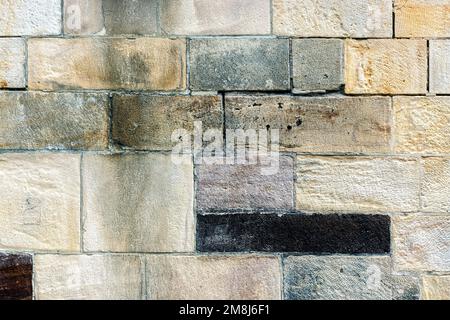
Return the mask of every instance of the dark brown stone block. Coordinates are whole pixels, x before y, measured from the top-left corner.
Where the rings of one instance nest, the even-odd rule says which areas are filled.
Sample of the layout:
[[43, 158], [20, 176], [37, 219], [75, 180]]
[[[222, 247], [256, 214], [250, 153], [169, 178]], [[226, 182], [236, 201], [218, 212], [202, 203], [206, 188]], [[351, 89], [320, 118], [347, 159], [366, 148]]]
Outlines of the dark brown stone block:
[[32, 300], [32, 271], [33, 267], [32, 262], [32, 258], [30, 255], [0, 254], [0, 300]]

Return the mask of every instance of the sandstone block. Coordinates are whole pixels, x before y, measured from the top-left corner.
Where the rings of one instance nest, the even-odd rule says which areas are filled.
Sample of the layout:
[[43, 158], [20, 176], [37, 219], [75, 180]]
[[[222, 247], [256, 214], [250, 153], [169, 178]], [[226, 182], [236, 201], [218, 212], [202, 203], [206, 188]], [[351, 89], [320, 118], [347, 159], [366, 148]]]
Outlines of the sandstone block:
[[[450, 94], [450, 40], [430, 40], [430, 92], [438, 94]], [[449, 2], [449, 29], [450, 27], [450, 0]]]
[[450, 276], [423, 276], [423, 293], [422, 295], [425, 300], [450, 300]]
[[2, 38], [0, 41], [0, 56], [2, 57], [0, 63], [0, 89], [9, 88], [24, 88], [26, 84], [25, 75], [25, 41], [21, 38]]
[[421, 194], [422, 200], [422, 210], [426, 212], [435, 213], [450, 213], [450, 159], [442, 158], [425, 158], [423, 164], [423, 177]]

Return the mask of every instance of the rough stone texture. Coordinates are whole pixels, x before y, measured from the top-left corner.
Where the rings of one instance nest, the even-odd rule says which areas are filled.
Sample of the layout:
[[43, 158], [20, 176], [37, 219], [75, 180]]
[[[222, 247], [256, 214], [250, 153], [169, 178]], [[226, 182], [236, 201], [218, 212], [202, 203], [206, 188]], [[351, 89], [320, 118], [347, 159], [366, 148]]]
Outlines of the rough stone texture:
[[394, 97], [395, 127], [395, 151], [403, 153], [450, 153], [450, 97]]
[[64, 22], [65, 20], [64, 32], [67, 34], [88, 35], [92, 34], [109, 35], [153, 35], [158, 33], [158, 1], [138, 0], [129, 1], [117, 0], [93, 0], [89, 1], [81, 0], [66, 0], [64, 3]]
[[361, 41], [349, 40], [346, 41], [346, 52], [345, 56], [346, 66], [345, 75], [346, 93], [351, 94], [423, 94], [427, 92], [427, 40], [395, 39], [373, 39]]
[[13, 254], [6, 254], [0, 253], [0, 300], [32, 300], [32, 276], [33, 268], [32, 257], [29, 255], [19, 254], [21, 255]]
[[80, 249], [80, 156], [69, 154], [11, 154], [0, 154], [0, 196], [0, 248], [19, 250], [42, 250], [72, 252]]
[[171, 150], [177, 143], [172, 142], [172, 134], [175, 130], [182, 129], [186, 130], [188, 133], [193, 134], [195, 121], [201, 121], [203, 130], [216, 129], [222, 132], [223, 126], [222, 102], [220, 96], [161, 96], [139, 95], [114, 95], [113, 100], [113, 139], [121, 146], [134, 148], [142, 150]]
[[186, 252], [194, 250], [193, 178], [193, 166], [190, 156], [180, 156], [184, 161], [176, 166], [172, 161], [171, 155], [155, 154], [136, 154], [122, 155], [83, 155], [83, 242], [85, 251], [144, 252]]
[[313, 215], [291, 214], [281, 216], [277, 214], [222, 214], [218, 215], [197, 215], [197, 250], [203, 252], [288, 252], [362, 254], [383, 254], [390, 252], [390, 217], [382, 215]]
[[230, 39], [195, 39], [190, 41], [190, 79], [191, 89], [203, 91], [238, 90], [286, 90], [290, 88], [289, 73], [289, 39], [266, 39], [256, 38], [252, 39], [246, 38]]
[[[450, 94], [450, 40], [430, 40], [430, 92], [438, 94]], [[449, 3], [449, 27], [450, 29], [450, 0]]]
[[48, 39], [32, 39], [28, 40], [29, 68], [29, 88], [34, 89], [48, 90], [69, 89], [115, 89], [171, 91], [184, 89], [186, 85], [185, 64], [186, 47], [185, 40], [179, 39], [142, 38], [132, 39], [110, 38], [96, 38]]
[[450, 0], [395, 0], [395, 29], [396, 37], [450, 37]]
[[419, 209], [419, 164], [415, 159], [397, 158], [339, 157], [306, 157], [298, 157], [296, 191], [298, 209], [315, 212], [366, 212], [370, 213], [377, 212], [411, 212]]
[[450, 300], [450, 276], [424, 276], [422, 284], [423, 290], [422, 297], [426, 300]]
[[196, 200], [197, 208], [201, 210], [242, 209], [266, 208], [271, 209], [292, 209], [294, 201], [293, 198], [293, 187], [294, 159], [289, 156], [280, 156], [278, 171], [274, 174], [268, 175], [264, 175], [262, 171], [263, 164], [249, 165], [201, 165], [196, 167], [196, 175], [198, 178]]
[[147, 279], [147, 295], [149, 299], [192, 300], [280, 300], [281, 283], [280, 266], [278, 257], [231, 256], [227, 257], [214, 256], [163, 256], [148, 256], [146, 265]]
[[24, 88], [26, 84], [25, 75], [25, 41], [21, 38], [4, 38], [0, 40], [0, 89], [7, 88]]
[[421, 196], [422, 202], [422, 211], [427, 212], [436, 213], [441, 212], [450, 213], [450, 159], [432, 158], [425, 158], [423, 163], [424, 169], [423, 168], [424, 174], [422, 184]]
[[339, 90], [344, 83], [344, 45], [342, 40], [334, 39], [292, 39], [293, 71], [293, 83], [295, 91], [303, 91], [308, 92], [334, 90]]
[[323, 97], [262, 96], [226, 96], [226, 129], [280, 129], [279, 136], [281, 150], [304, 152], [384, 152], [389, 151], [391, 138], [391, 119], [392, 115], [390, 98], [384, 97], [347, 97], [343, 96]]
[[284, 261], [284, 294], [286, 299], [291, 300], [367, 300], [418, 299], [419, 293], [419, 280], [412, 276], [393, 275], [391, 268], [391, 261], [389, 257], [345, 257], [331, 256], [327, 257], [307, 256], [289, 256]]
[[30, 92], [0, 92], [0, 149], [91, 149], [98, 150], [107, 148], [108, 142], [108, 131], [109, 124], [108, 116], [109, 102], [107, 94], [81, 93], [52, 93]]
[[434, 216], [411, 215], [407, 216], [400, 216], [393, 219], [392, 231], [393, 243], [393, 256], [396, 269], [401, 270], [434, 271], [450, 271], [450, 216]]
[[160, 0], [161, 14], [161, 32], [166, 34], [189, 35], [262, 35], [271, 33], [271, 24], [270, 17], [271, 5], [270, 0], [215, 0], [213, 6], [209, 0]]
[[0, 36], [27, 36], [57, 35], [61, 33], [61, 0], [2, 0], [0, 3], [0, 11], [2, 16], [0, 19]]
[[365, 1], [353, 0], [273, 0], [273, 23], [274, 33], [278, 35], [282, 35], [302, 37], [354, 37], [358, 38], [375, 37], [392, 37], [392, 0], [369, 0]]
[[142, 298], [142, 293], [141, 285], [143, 281], [141, 273], [144, 264], [138, 256], [129, 255], [125, 256], [115, 255], [37, 255], [35, 258], [35, 291], [36, 299], [41, 300], [119, 300], [124, 299], [137, 300]]

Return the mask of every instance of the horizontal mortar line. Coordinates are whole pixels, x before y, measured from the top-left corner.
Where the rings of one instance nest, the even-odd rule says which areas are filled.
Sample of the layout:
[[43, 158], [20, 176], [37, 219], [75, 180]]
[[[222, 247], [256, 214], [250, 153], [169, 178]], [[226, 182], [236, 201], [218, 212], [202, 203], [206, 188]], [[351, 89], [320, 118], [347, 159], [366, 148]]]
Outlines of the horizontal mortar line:
[[[308, 216], [318, 215], [321, 216], [353, 216], [357, 215], [362, 216], [386, 216], [393, 217], [405, 215], [415, 215], [419, 214], [424, 215], [429, 214], [418, 209], [412, 211], [397, 211], [393, 210], [379, 211], [372, 211], [360, 212], [347, 210], [339, 211], [331, 211], [315, 210], [317, 211], [299, 209], [285, 210], [287, 211], [265, 209], [261, 210], [255, 209], [248, 210], [244, 209], [206, 209], [197, 209], [196, 214], [200, 216], [229, 215], [253, 215], [257, 214], [262, 215], [276, 215], [283, 216], [287, 215]], [[433, 213], [429, 216], [447, 216], [447, 213]]]

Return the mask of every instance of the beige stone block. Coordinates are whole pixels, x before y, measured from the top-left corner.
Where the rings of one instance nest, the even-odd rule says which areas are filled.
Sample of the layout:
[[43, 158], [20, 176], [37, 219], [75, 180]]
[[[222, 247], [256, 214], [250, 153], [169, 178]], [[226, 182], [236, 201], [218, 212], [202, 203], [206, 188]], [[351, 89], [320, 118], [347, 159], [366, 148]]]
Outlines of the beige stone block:
[[450, 300], [450, 276], [423, 276], [422, 287], [422, 295], [423, 299], [428, 300]]
[[16, 153], [0, 154], [0, 214], [0, 249], [73, 252], [80, 250], [80, 156], [73, 154], [52, 154], [36, 153], [30, 154]]
[[421, 194], [422, 200], [422, 210], [426, 212], [437, 213], [450, 213], [450, 159], [446, 158], [425, 158], [423, 161], [423, 177]]
[[281, 299], [281, 278], [279, 261], [277, 257], [235, 256], [222, 257], [218, 256], [160, 256], [148, 256], [146, 264], [147, 282], [147, 298], [155, 300], [167, 299], [180, 300], [192, 299], [197, 300], [276, 300]]
[[346, 67], [345, 74], [346, 93], [351, 94], [423, 94], [427, 92], [427, 42], [423, 40], [395, 39], [372, 39], [363, 41], [349, 40], [346, 41], [345, 60]]
[[193, 168], [191, 156], [176, 156], [180, 163], [175, 165], [171, 154], [126, 154], [106, 155], [84, 154], [83, 159], [83, 242], [85, 251], [142, 252], [189, 252], [194, 250], [194, 242], [195, 234], [193, 206]]
[[26, 61], [25, 46], [25, 41], [21, 38], [2, 38], [0, 41], [0, 89], [7, 88], [24, 88], [26, 84], [25, 75], [25, 65]]
[[75, 38], [71, 39], [44, 38], [40, 39], [30, 39], [28, 47], [29, 63], [29, 88], [39, 90], [80, 89], [117, 89], [171, 91], [185, 89], [186, 85], [186, 45], [184, 39], [140, 38], [134, 39], [112, 38]]
[[[431, 40], [430, 43], [430, 92], [438, 94], [450, 94], [450, 40]], [[449, 9], [450, 7], [450, 0], [449, 2]]]

